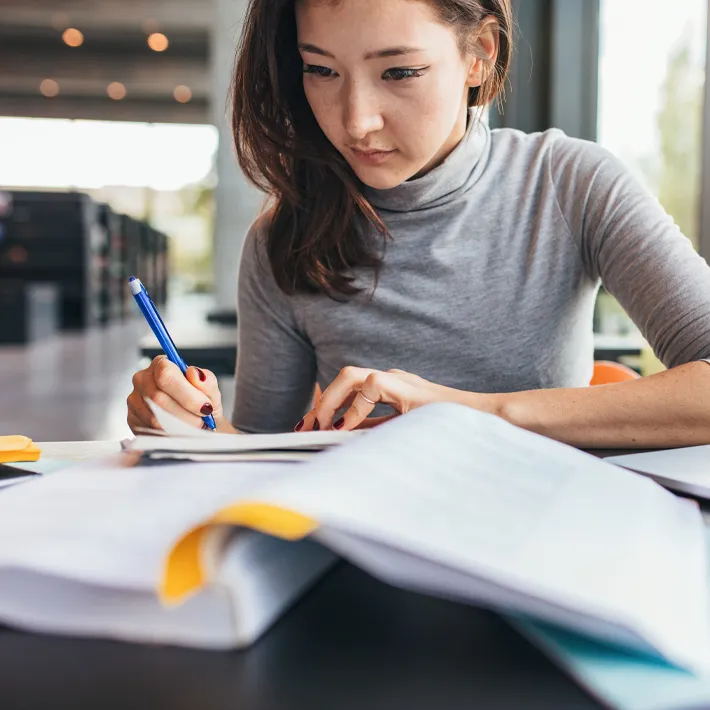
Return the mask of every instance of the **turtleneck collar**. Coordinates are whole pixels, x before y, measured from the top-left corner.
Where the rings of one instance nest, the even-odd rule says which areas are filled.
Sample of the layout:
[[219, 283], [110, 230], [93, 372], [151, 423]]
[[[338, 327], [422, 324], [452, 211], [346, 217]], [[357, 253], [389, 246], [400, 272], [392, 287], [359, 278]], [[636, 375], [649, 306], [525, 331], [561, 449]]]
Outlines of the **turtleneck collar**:
[[474, 113], [474, 109], [470, 109], [468, 126], [463, 138], [441, 165], [433, 169], [422, 177], [409, 180], [391, 189], [381, 190], [364, 186], [363, 193], [365, 197], [375, 208], [396, 212], [406, 212], [436, 207], [450, 202], [467, 190], [476, 182], [485, 162], [485, 158], [490, 148], [490, 129]]

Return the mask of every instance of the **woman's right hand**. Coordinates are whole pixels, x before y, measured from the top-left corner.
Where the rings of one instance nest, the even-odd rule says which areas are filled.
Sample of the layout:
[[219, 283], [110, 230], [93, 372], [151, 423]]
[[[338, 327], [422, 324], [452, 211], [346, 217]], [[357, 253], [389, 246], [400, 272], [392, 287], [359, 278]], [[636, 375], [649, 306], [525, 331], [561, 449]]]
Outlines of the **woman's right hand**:
[[151, 399], [157, 406], [198, 429], [206, 427], [201, 417], [211, 414], [214, 418], [217, 429], [220, 433], [236, 433], [230, 422], [225, 419], [217, 380], [212, 372], [195, 367], [189, 367], [185, 376], [178, 367], [163, 355], [155, 358], [149, 367], [136, 373], [132, 381], [134, 389], [127, 399], [128, 414], [127, 423], [134, 435], [138, 427], [157, 429], [162, 429], [145, 401], [146, 397]]

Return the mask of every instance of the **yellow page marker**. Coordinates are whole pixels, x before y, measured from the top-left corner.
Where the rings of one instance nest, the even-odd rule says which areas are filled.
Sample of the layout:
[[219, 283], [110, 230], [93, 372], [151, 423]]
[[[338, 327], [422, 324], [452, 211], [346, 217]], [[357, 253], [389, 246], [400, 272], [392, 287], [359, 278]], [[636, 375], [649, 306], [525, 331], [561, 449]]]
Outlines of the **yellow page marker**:
[[166, 562], [159, 591], [162, 601], [167, 604], [178, 604], [191, 594], [199, 590], [209, 581], [207, 572], [204, 567], [201, 553], [205, 538], [211, 526], [224, 524], [247, 527], [266, 534], [292, 541], [303, 539], [318, 528], [317, 522], [296, 512], [271, 505], [254, 502], [243, 502], [224, 508], [204, 524], [190, 530], [179, 540], [170, 552]]

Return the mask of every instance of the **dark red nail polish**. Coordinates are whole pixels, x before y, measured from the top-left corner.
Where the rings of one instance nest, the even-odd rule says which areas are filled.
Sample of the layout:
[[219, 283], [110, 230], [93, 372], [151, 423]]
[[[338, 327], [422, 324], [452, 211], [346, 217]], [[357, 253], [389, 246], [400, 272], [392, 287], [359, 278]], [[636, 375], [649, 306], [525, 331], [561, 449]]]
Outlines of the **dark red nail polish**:
[[344, 417], [340, 417], [333, 425], [333, 429], [338, 429], [342, 428], [345, 422]]
[[203, 405], [200, 411], [203, 416], [207, 416], [212, 414], [213, 412], [213, 407], [211, 404], [207, 403]]
[[320, 428], [320, 426], [318, 420], [315, 420], [312, 430], [314, 431], [318, 431]]
[[202, 382], [205, 382], [207, 378], [205, 373], [199, 368], [196, 368], [199, 378]]
[[296, 432], [298, 432], [303, 428], [304, 422], [304, 421], [302, 418], [294, 428], [295, 433]]

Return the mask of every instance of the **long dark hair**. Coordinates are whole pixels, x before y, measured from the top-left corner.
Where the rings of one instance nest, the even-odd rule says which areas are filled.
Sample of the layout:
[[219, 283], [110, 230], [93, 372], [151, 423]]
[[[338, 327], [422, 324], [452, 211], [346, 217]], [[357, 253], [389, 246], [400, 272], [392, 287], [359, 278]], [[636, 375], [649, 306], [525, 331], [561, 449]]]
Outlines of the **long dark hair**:
[[[358, 267], [373, 267], [377, 273], [383, 259], [372, 234], [388, 237], [387, 229], [362, 193], [360, 183], [350, 167], [321, 131], [307, 101], [303, 87], [302, 62], [297, 45], [295, 0], [250, 0], [237, 56], [232, 93], [232, 125], [238, 161], [247, 178], [273, 198], [268, 224], [266, 251], [276, 281], [284, 293], [323, 292], [332, 297], [348, 297], [358, 292], [351, 270]], [[510, 61], [513, 22], [511, 0], [428, 0], [442, 22], [451, 26], [457, 34], [462, 52], [477, 51], [469, 42], [474, 30], [488, 17], [497, 20], [499, 35], [498, 55], [483, 84], [469, 91], [469, 106], [485, 106], [502, 94]]]

